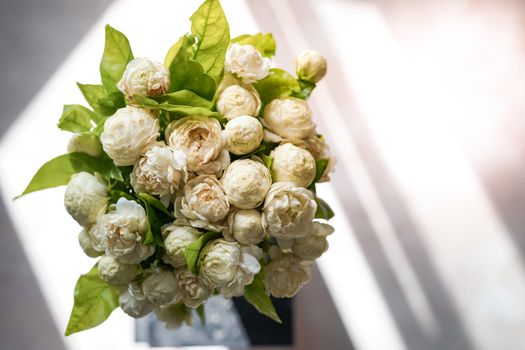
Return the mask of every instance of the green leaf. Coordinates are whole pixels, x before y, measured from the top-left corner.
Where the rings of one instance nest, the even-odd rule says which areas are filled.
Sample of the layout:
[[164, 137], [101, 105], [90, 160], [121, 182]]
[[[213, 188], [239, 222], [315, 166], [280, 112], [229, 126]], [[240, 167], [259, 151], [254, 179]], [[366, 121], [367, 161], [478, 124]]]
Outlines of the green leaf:
[[201, 325], [205, 326], [206, 324], [206, 318], [204, 305], [203, 304], [196, 308], [196, 311], [201, 323]]
[[219, 81], [223, 72], [226, 51], [230, 42], [230, 37], [229, 26], [219, 0], [206, 0], [190, 18], [192, 23], [191, 30], [198, 40], [193, 54], [193, 59], [201, 64], [205, 73]]
[[294, 96], [305, 100], [308, 99], [316, 86], [316, 84], [312, 82], [303, 80], [298, 80], [299, 85], [300, 87], [300, 91], [298, 92], [294, 92], [293, 95]]
[[169, 68], [173, 60], [182, 46], [182, 45], [184, 41], [184, 37], [181, 37], [175, 44], [171, 46], [166, 55], [164, 63], [165, 67]]
[[[144, 244], [147, 245], [151, 244], [162, 245], [161, 227], [163, 223], [161, 221], [154, 209], [155, 207], [149, 202], [154, 202], [150, 199], [154, 198], [144, 193], [141, 193], [136, 195], [144, 205], [148, 219], [148, 230], [144, 238]], [[171, 221], [173, 216], [169, 214]], [[163, 207], [162, 203], [159, 204]]]
[[253, 282], [249, 285], [245, 287], [244, 296], [245, 299], [258, 310], [258, 312], [266, 316], [279, 323], [283, 323], [282, 322], [275, 309], [270, 298], [266, 293], [264, 282], [264, 272], [261, 268], [261, 270], [258, 274], [254, 276]]
[[271, 68], [269, 76], [255, 83], [254, 86], [258, 92], [263, 103], [266, 104], [275, 99], [290, 96], [294, 92], [299, 92], [300, 88], [299, 84], [293, 76], [284, 70], [277, 68]]
[[273, 158], [264, 154], [261, 154], [261, 157], [265, 166], [270, 170], [273, 162]]
[[145, 107], [152, 109], [156, 109], [161, 110], [175, 114], [177, 116], [182, 117], [190, 115], [196, 115], [215, 118], [222, 122], [224, 121], [222, 117], [219, 112], [212, 111], [207, 108], [182, 105], [174, 105], [167, 103], [159, 103], [152, 99], [142, 96], [138, 95], [134, 95], [133, 98], [134, 102], [139, 105]]
[[209, 241], [218, 238], [222, 236], [222, 233], [209, 231], [202, 235], [195, 241], [186, 247], [185, 252], [186, 257], [188, 265], [190, 271], [197, 275], [198, 272], [198, 266], [199, 256], [201, 251]]
[[[77, 85], [88, 103], [93, 109], [97, 113], [103, 116], [110, 116], [116, 112], [116, 108], [113, 103], [109, 104], [103, 102], [108, 98], [104, 86], [100, 85], [83, 84], [77, 83]], [[99, 124], [107, 119], [97, 115], [97, 119], [93, 120], [98, 124]]]
[[154, 98], [157, 101], [161, 103], [166, 103], [174, 105], [182, 105], [189, 106], [206, 108], [211, 110], [213, 106], [213, 103], [203, 98], [191, 91], [187, 90], [181, 90], [176, 92], [175, 92], [164, 95]]
[[84, 153], [74, 152], [59, 156], [45, 163], [36, 173], [25, 190], [19, 197], [26, 194], [37, 191], [58, 186], [67, 185], [72, 175], [83, 171], [91, 173], [97, 172], [109, 178], [115, 179], [119, 181], [123, 181], [122, 175], [118, 167], [116, 167], [111, 159], [98, 157], [93, 157]]
[[135, 198], [129, 193], [120, 190], [116, 190], [112, 189], [108, 191], [109, 197], [109, 203], [117, 203], [119, 199], [123, 197], [129, 200], [135, 200]]
[[91, 121], [96, 118], [96, 114], [85, 107], [78, 105], [64, 105], [63, 112], [61, 117], [58, 123], [58, 128], [62, 130], [67, 131], [78, 133], [88, 133], [92, 129], [93, 125]]
[[263, 56], [267, 57], [271, 57], [275, 55], [276, 45], [275, 41], [271, 33], [262, 34], [264, 33], [257, 33], [259, 34], [251, 35], [247, 34], [239, 36], [233, 39], [232, 38], [232, 42], [238, 43], [242, 45], [251, 45], [255, 47]]
[[191, 36], [185, 36], [181, 47], [171, 64], [169, 68], [171, 81], [170, 92], [182, 90], [189, 90], [208, 100], [212, 100], [215, 92], [216, 84], [215, 80], [204, 72], [203, 68], [200, 63], [191, 59], [189, 51], [196, 39]]
[[146, 193], [137, 193], [137, 196], [144, 201], [156, 209], [160, 211], [173, 220], [175, 219], [174, 215], [163, 205], [161, 201], [154, 197]]
[[74, 333], [92, 328], [100, 324], [106, 320], [115, 308], [119, 307], [119, 297], [117, 291], [103, 281], [99, 276], [97, 264], [88, 273], [80, 276], [76, 285], [74, 293], [74, 304], [65, 333], [66, 337]]
[[315, 218], [323, 219], [328, 220], [334, 217], [335, 214], [328, 204], [322, 199], [316, 196], [317, 210], [315, 214]]
[[127, 65], [133, 58], [133, 54], [128, 40], [124, 34], [108, 25], [106, 25], [105, 32], [105, 46], [103, 56], [100, 65], [101, 80], [106, 90], [109, 94], [120, 91], [116, 88], [116, 84], [121, 78], [125, 70]]
[[317, 183], [323, 175], [326, 170], [327, 167], [329, 162], [329, 159], [318, 159], [320, 160], [316, 160], [316, 175], [312, 183]]

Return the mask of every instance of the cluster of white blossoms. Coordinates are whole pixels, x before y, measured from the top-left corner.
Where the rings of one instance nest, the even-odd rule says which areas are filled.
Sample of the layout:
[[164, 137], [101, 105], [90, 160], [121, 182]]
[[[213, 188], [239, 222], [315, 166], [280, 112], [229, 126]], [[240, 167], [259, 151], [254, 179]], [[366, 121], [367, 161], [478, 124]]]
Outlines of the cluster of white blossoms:
[[[311, 49], [296, 57], [296, 77], [271, 65], [276, 45], [271, 34], [245, 35], [229, 40], [229, 26], [224, 25], [224, 33], [213, 45], [205, 38], [207, 22], [200, 22], [192, 16], [196, 33], [184, 35], [170, 50], [164, 64], [145, 58], [134, 58], [128, 41], [123, 34], [108, 26], [106, 30], [106, 49], [100, 66], [102, 85], [79, 85], [93, 111], [79, 105], [67, 105], [58, 127], [74, 133], [68, 145], [68, 153], [48, 162], [36, 175], [24, 193], [58, 185], [69, 178], [64, 199], [66, 210], [82, 228], [77, 240], [86, 255], [100, 260], [88, 274], [81, 276], [75, 292], [75, 303], [67, 333], [89, 328], [102, 322], [116, 305], [117, 298], [123, 311], [136, 319], [153, 312], [172, 329], [191, 321], [191, 309], [198, 309], [200, 315], [204, 303], [215, 293], [228, 298], [244, 296], [263, 314], [278, 320], [269, 297], [292, 298], [310, 279], [313, 262], [328, 249], [327, 237], [334, 229], [326, 222], [334, 215], [328, 205], [316, 195], [316, 184], [329, 180], [335, 161], [325, 140], [317, 131], [307, 99], [327, 70], [326, 59]], [[213, 26], [227, 23], [218, 0], [207, 0], [199, 11], [218, 19]], [[101, 311], [88, 319], [83, 317], [87, 308]], [[92, 293], [105, 293], [97, 299]]]

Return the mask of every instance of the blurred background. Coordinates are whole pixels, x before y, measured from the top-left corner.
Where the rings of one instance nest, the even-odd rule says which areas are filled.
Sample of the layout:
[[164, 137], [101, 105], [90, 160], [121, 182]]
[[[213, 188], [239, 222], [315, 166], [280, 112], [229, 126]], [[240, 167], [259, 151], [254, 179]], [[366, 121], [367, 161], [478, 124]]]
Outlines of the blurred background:
[[[294, 331], [297, 349], [518, 350], [525, 347], [525, 166], [525, 2], [516, 0], [264, 0], [222, 0], [234, 35], [250, 32], [273, 32], [278, 44], [275, 64], [293, 72], [293, 55], [306, 48], [320, 50], [329, 60], [329, 72], [311, 97], [316, 122], [338, 158], [337, 170], [330, 185], [319, 186], [320, 195], [334, 206], [336, 233], [329, 238], [331, 248], [320, 260], [312, 282], [299, 293], [294, 310]], [[188, 18], [201, 1], [77, 0], [0, 0], [0, 187], [3, 199], [0, 212], [0, 349], [148, 349], [149, 344], [135, 341], [134, 323], [118, 311], [101, 327], [65, 339], [62, 334], [71, 308], [74, 283], [79, 274], [88, 270], [92, 262], [82, 256], [76, 240], [77, 227], [62, 209], [63, 189], [54, 189], [11, 202], [43, 162], [64, 152], [68, 136], [55, 129], [63, 103], [83, 102], [74, 82], [96, 83], [99, 58], [103, 47], [103, 25], [108, 22], [128, 35], [135, 54], [163, 61], [163, 54], [189, 26]]]

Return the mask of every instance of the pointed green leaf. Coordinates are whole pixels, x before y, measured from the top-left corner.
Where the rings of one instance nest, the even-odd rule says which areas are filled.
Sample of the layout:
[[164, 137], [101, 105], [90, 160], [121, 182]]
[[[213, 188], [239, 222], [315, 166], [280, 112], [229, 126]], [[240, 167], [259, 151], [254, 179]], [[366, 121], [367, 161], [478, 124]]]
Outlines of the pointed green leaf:
[[216, 84], [215, 80], [204, 72], [203, 68], [200, 63], [191, 59], [190, 54], [190, 48], [196, 40], [190, 35], [184, 37], [183, 43], [179, 51], [178, 51], [169, 68], [171, 81], [170, 92], [173, 92], [181, 90], [189, 90], [208, 100], [212, 100], [215, 92]]
[[84, 107], [80, 105], [64, 105], [63, 112], [61, 117], [58, 123], [58, 128], [62, 130], [67, 131], [78, 133], [86, 133], [90, 131], [93, 127], [92, 120], [97, 118], [96, 117], [95, 113]]
[[202, 326], [205, 326], [206, 324], [206, 319], [205, 308], [203, 304], [196, 308], [197, 315], [198, 315]]
[[325, 172], [329, 162], [329, 159], [318, 159], [320, 160], [316, 160], [316, 175], [313, 181], [313, 183], [317, 183], [321, 178]]
[[100, 85], [83, 84], [77, 83], [77, 85], [81, 91], [88, 104], [92, 107], [95, 112], [101, 115], [96, 117], [98, 118], [93, 120], [98, 124], [99, 124], [107, 119], [101, 116], [108, 116], [112, 115], [116, 112], [116, 108], [112, 103], [108, 104], [103, 102], [108, 98], [104, 87]]
[[174, 105], [181, 105], [206, 108], [211, 110], [213, 106], [213, 103], [203, 98], [191, 91], [187, 90], [182, 90], [153, 98], [160, 103], [166, 103]]
[[113, 161], [107, 158], [93, 157], [84, 153], [75, 152], [65, 154], [57, 157], [49, 161], [42, 166], [33, 177], [28, 186], [20, 196], [37, 191], [58, 186], [67, 185], [72, 175], [83, 171], [91, 173], [97, 172], [109, 178], [123, 181], [122, 175], [118, 167], [114, 165]]
[[249, 285], [245, 287], [244, 296], [247, 302], [254, 306], [260, 313], [266, 316], [279, 323], [283, 323], [282, 322], [274, 307], [270, 298], [266, 292], [264, 281], [264, 272], [261, 268], [261, 270], [258, 274], [254, 276], [253, 282]]
[[[174, 105], [167, 103], [159, 103], [152, 99], [143, 96], [137, 95], [133, 95], [134, 102], [140, 106], [146, 107], [152, 109], [156, 109], [161, 110], [175, 114], [177, 116], [182, 117], [190, 115], [196, 115], [215, 118], [222, 122], [224, 121], [222, 117], [219, 112], [214, 112], [207, 108], [181, 105]], [[178, 119], [176, 118], [170, 118], [173, 119]]]
[[276, 45], [275, 41], [271, 33], [262, 34], [264, 33], [257, 33], [259, 34], [251, 35], [247, 34], [236, 37], [231, 41], [243, 45], [251, 45], [255, 47], [263, 56], [267, 57], [271, 57], [275, 55]]
[[274, 99], [286, 97], [292, 95], [293, 92], [299, 92], [300, 88], [299, 84], [293, 76], [284, 70], [277, 68], [272, 68], [270, 71], [270, 75], [254, 84], [255, 89], [257, 90], [263, 103], [266, 104], [270, 102]]
[[293, 96], [306, 100], [308, 99], [315, 88], [316, 84], [312, 82], [304, 80], [298, 80], [299, 86], [300, 86], [300, 90], [299, 92], [295, 92], [294, 91]]
[[171, 63], [177, 54], [180, 48], [181, 48], [184, 41], [184, 37], [182, 37], [173, 45], [169, 49], [164, 62], [165, 67], [169, 68], [171, 64]]
[[119, 297], [117, 291], [103, 281], [99, 277], [97, 264], [87, 274], [81, 275], [76, 285], [74, 295], [74, 303], [65, 334], [67, 336], [77, 332], [92, 328], [100, 324], [106, 320], [115, 308], [119, 307]]
[[185, 253], [188, 265], [190, 271], [197, 275], [198, 272], [198, 266], [199, 256], [201, 251], [209, 241], [218, 238], [222, 236], [222, 233], [209, 231], [202, 235], [195, 241], [186, 247]]
[[322, 199], [318, 197], [316, 197], [317, 209], [315, 214], [315, 218], [323, 219], [328, 220], [334, 217], [334, 213], [330, 206]]
[[226, 51], [230, 42], [230, 37], [229, 26], [219, 0], [206, 0], [190, 18], [192, 23], [191, 30], [198, 40], [193, 54], [193, 59], [201, 64], [205, 73], [219, 80], [223, 71]]
[[160, 200], [146, 193], [137, 193], [137, 196], [150, 205], [156, 209], [160, 211], [173, 220], [175, 219], [174, 214], [167, 209], [162, 203]]
[[106, 25], [105, 32], [105, 46], [103, 56], [100, 65], [101, 80], [106, 90], [109, 94], [120, 91], [116, 88], [116, 84], [121, 78], [127, 65], [133, 58], [133, 54], [128, 40], [124, 34], [108, 25]]

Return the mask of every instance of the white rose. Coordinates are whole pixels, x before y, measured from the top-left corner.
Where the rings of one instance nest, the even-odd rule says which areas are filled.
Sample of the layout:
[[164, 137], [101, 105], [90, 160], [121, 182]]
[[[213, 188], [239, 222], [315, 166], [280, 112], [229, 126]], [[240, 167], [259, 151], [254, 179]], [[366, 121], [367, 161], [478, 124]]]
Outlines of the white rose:
[[315, 215], [317, 207], [314, 197], [311, 191], [301, 187], [297, 187], [294, 183], [279, 182], [273, 184], [265, 200], [263, 209], [262, 222], [266, 232], [270, 235], [278, 239], [287, 239], [298, 238], [306, 235], [309, 231], [309, 226]]
[[251, 91], [239, 85], [230, 85], [222, 91], [217, 100], [217, 110], [227, 119], [233, 119], [242, 115], [257, 116], [259, 112], [261, 104], [259, 96], [256, 90]]
[[228, 122], [225, 127], [223, 134], [226, 149], [230, 152], [236, 155], [242, 155], [247, 154], [257, 149], [263, 139], [263, 128], [260, 122], [256, 118], [245, 115], [244, 116], [240, 116]]
[[180, 328], [183, 324], [187, 324], [189, 326], [193, 325], [192, 315], [192, 311], [186, 307], [183, 303], [178, 303], [165, 306], [155, 307], [155, 313], [158, 320], [164, 323], [166, 328], [172, 330]]
[[180, 204], [179, 212], [188, 219], [191, 225], [195, 227], [208, 229], [217, 231], [222, 229], [222, 222], [228, 213], [229, 209], [229, 205], [227, 196], [218, 180], [214, 176], [208, 175], [199, 175], [186, 183], [183, 189], [184, 196], [175, 204]]
[[145, 58], [136, 58], [128, 63], [121, 79], [117, 84], [117, 88], [123, 93], [128, 101], [132, 100], [134, 95], [149, 96], [156, 96], [164, 94], [168, 91], [170, 84], [170, 77], [168, 69], [161, 63], [155, 62]]
[[235, 206], [242, 209], [251, 209], [260, 205], [266, 196], [271, 185], [272, 181], [270, 173], [266, 167], [262, 163], [248, 159], [241, 159], [233, 162], [226, 170], [221, 180], [225, 192], [228, 197], [230, 203]]
[[241, 253], [238, 268], [233, 280], [226, 286], [220, 288], [220, 292], [225, 298], [229, 298], [243, 295], [244, 293], [245, 286], [252, 283], [255, 275], [260, 271], [261, 267], [259, 261], [262, 257], [262, 249], [254, 245], [250, 245], [248, 246], [241, 246]]
[[260, 265], [258, 261], [262, 255], [262, 250], [256, 246], [241, 246], [236, 242], [229, 242], [223, 239], [217, 239], [207, 244], [202, 253], [202, 257], [200, 261], [200, 270], [199, 275], [210, 288], [218, 287], [225, 298], [230, 298], [233, 296], [239, 296], [243, 294], [245, 285], [250, 284], [253, 280], [254, 275], [260, 271]]
[[101, 224], [105, 232], [106, 255], [116, 257], [120, 262], [128, 264], [137, 264], [144, 260], [153, 254], [155, 249], [152, 245], [144, 245], [143, 242], [145, 234], [148, 228], [148, 222], [146, 213], [142, 207], [134, 201], [130, 201], [124, 198], [120, 198], [116, 205], [116, 211], [113, 213], [105, 214], [101, 219]]
[[97, 157], [102, 154], [102, 146], [100, 142], [96, 136], [90, 135], [75, 134], [71, 138], [68, 144], [67, 149], [68, 153], [77, 152], [85, 153], [93, 157]]
[[203, 283], [200, 278], [194, 274], [187, 268], [182, 268], [175, 271], [174, 273], [177, 279], [180, 293], [182, 300], [187, 307], [196, 308], [206, 302], [214, 289], [210, 288]]
[[159, 271], [154, 271], [143, 280], [142, 287], [143, 293], [150, 302], [156, 305], [166, 305], [177, 301], [179, 297], [179, 289], [177, 280], [171, 270], [161, 270]]
[[327, 71], [327, 62], [325, 58], [318, 52], [314, 50], [306, 50], [296, 55], [296, 69], [297, 75], [300, 79], [316, 83], [322, 79], [325, 75]]
[[88, 227], [97, 221], [98, 217], [105, 212], [108, 201], [106, 185], [95, 176], [86, 172], [80, 172], [72, 176], [67, 186], [64, 197], [64, 204], [67, 211], [81, 226]]
[[221, 126], [217, 120], [212, 118], [197, 116], [188, 116], [173, 122], [166, 128], [165, 137], [168, 145], [174, 149], [182, 151], [186, 156], [187, 167], [190, 172], [213, 174], [217, 173], [226, 168], [229, 163], [229, 153], [222, 149]]
[[119, 299], [119, 303], [121, 308], [125, 313], [134, 318], [140, 318], [145, 316], [154, 310], [154, 305], [150, 303], [143, 293], [140, 285], [133, 283], [124, 291], [120, 294]]
[[124, 166], [133, 165], [138, 159], [141, 154], [154, 143], [159, 135], [159, 121], [152, 113], [147, 110], [135, 107], [129, 106], [120, 109], [112, 116], [105, 121], [104, 130], [100, 138], [104, 150], [117, 166]]
[[304, 139], [296, 141], [293, 143], [308, 150], [312, 155], [316, 161], [324, 159], [327, 159], [328, 161], [327, 167], [318, 181], [319, 182], [326, 182], [330, 180], [330, 174], [335, 170], [335, 166], [337, 162], [336, 157], [332, 155], [331, 151], [329, 146], [323, 137], [319, 135], [312, 134]]
[[171, 201], [173, 201], [175, 195], [185, 177], [185, 155], [181, 152], [162, 145], [155, 145], [139, 158], [139, 160], [135, 165], [131, 174], [131, 184], [136, 192], [146, 192], [153, 195], [159, 196], [162, 203], [167, 207]]
[[269, 73], [271, 65], [271, 61], [269, 58], [263, 57], [259, 51], [252, 45], [242, 45], [235, 43], [231, 44], [226, 53], [225, 64], [225, 72], [234, 74], [242, 80], [246, 84], [253, 83], [266, 77]]
[[105, 241], [106, 229], [105, 224], [106, 226], [107, 217], [106, 215], [102, 215], [98, 217], [98, 218], [95, 224], [94, 224], [87, 230], [87, 234], [91, 242], [93, 249], [94, 249], [100, 252], [105, 252], [106, 248]]
[[247, 245], [260, 243], [264, 238], [265, 233], [262, 226], [261, 215], [256, 209], [240, 209], [232, 212], [228, 217], [228, 228], [224, 233], [226, 239], [235, 240], [240, 243]]
[[93, 258], [99, 256], [104, 252], [102, 251], [97, 250], [93, 247], [93, 243], [86, 229], [84, 229], [79, 233], [78, 238], [79, 244], [87, 256]]
[[311, 109], [307, 102], [301, 99], [293, 97], [286, 97], [288, 98], [275, 99], [266, 106], [264, 110], [263, 118], [266, 125], [272, 132], [286, 139], [290, 140], [301, 139], [309, 135], [314, 131], [316, 127], [311, 118]]
[[133, 280], [136, 275], [138, 270], [137, 265], [124, 264], [112, 257], [105, 256], [100, 259], [98, 263], [98, 269], [99, 275], [103, 281], [111, 285], [119, 287], [128, 285]]
[[294, 240], [291, 249], [294, 254], [304, 260], [308, 261], [312, 261], [320, 257], [328, 248], [328, 242], [326, 237], [332, 233], [333, 233], [334, 229], [331, 225], [318, 222], [311, 222], [310, 231], [308, 235]]
[[301, 259], [291, 254], [284, 254], [275, 260], [272, 260], [265, 268], [265, 285], [268, 291], [272, 296], [282, 298], [291, 298], [311, 279], [311, 264], [303, 262]]
[[316, 175], [316, 162], [312, 155], [306, 150], [289, 143], [278, 146], [278, 147], [273, 150], [271, 156], [273, 160], [271, 167], [273, 177], [276, 182], [292, 182], [301, 187], [308, 187], [314, 179]]
[[187, 264], [185, 250], [187, 246], [199, 238], [200, 232], [192, 227], [182, 226], [177, 226], [173, 224], [169, 224], [162, 227], [162, 235], [164, 238], [164, 243], [165, 253], [162, 259], [165, 263], [169, 264], [177, 268]]

